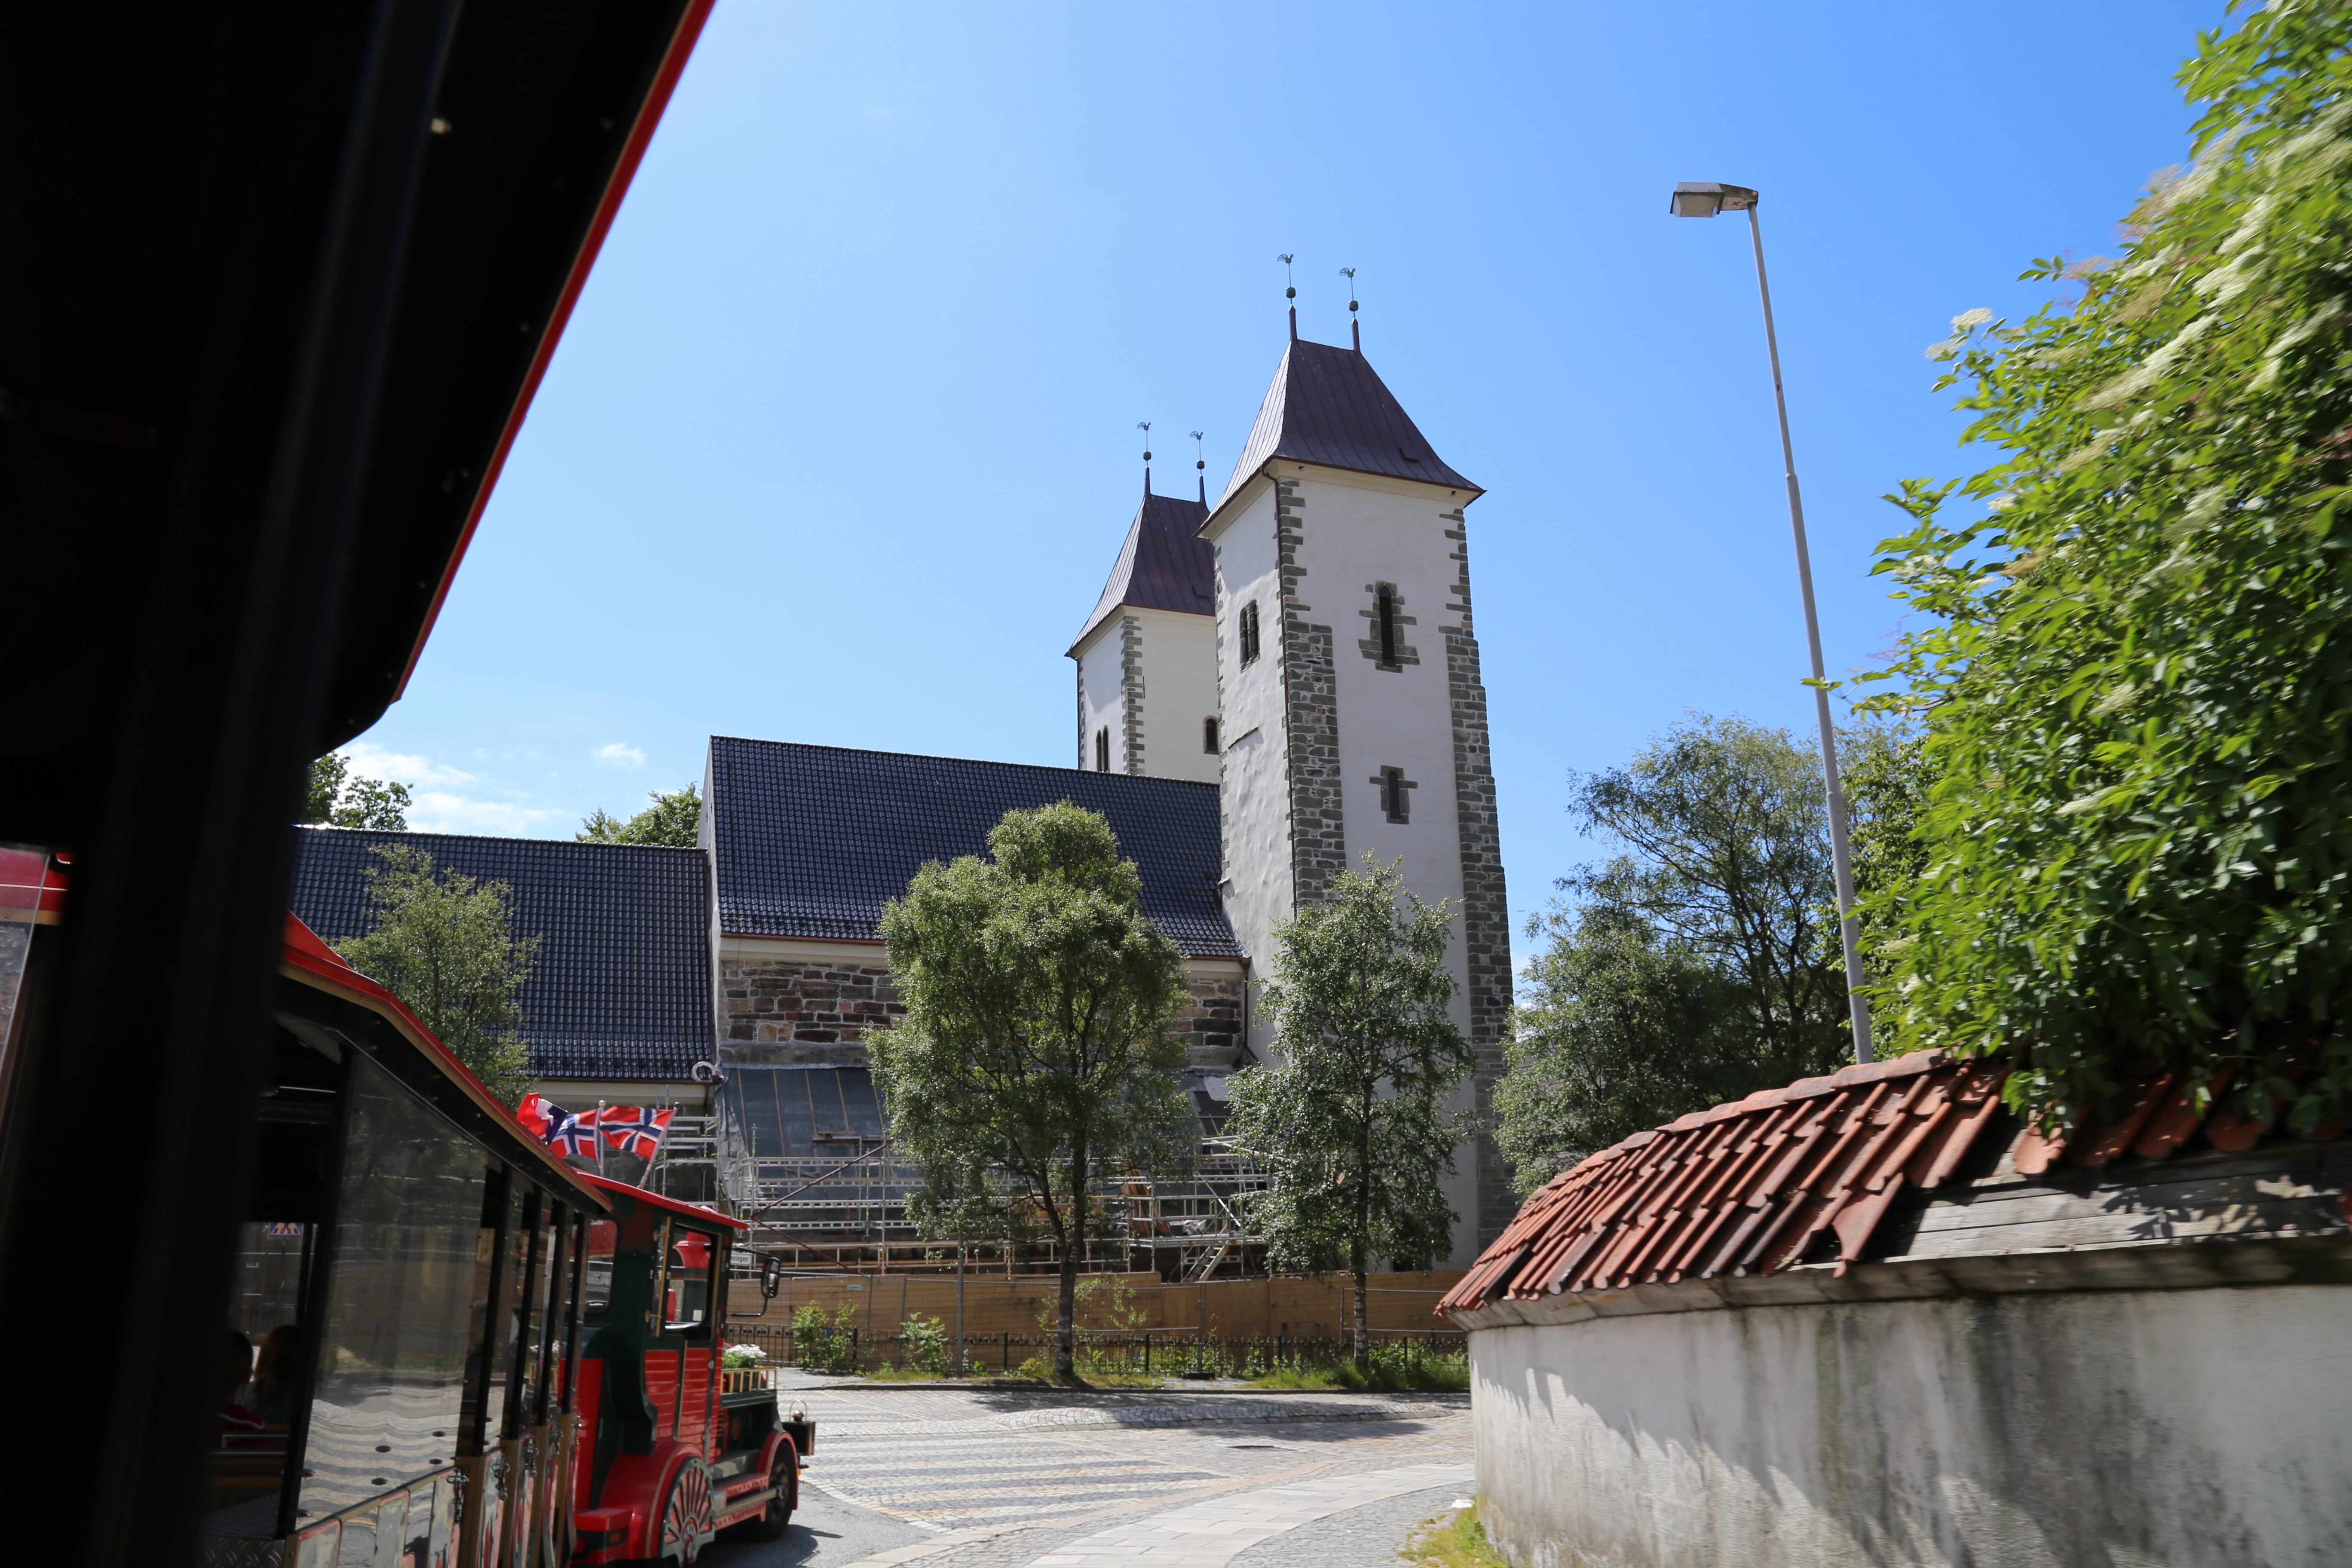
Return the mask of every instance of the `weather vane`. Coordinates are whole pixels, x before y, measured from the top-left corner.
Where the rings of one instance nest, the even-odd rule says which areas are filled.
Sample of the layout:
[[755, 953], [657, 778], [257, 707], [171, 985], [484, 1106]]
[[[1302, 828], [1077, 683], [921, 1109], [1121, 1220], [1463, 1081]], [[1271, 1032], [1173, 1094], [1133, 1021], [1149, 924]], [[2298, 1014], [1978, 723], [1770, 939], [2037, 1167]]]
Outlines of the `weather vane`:
[[1136, 426], [1146, 433], [1146, 448], [1143, 453], [1143, 458], [1146, 462], [1151, 461], [1152, 454], [1149, 447], [1150, 437], [1149, 433], [1152, 424], [1149, 421], [1139, 421]]
[[1291, 273], [1291, 265], [1295, 258], [1293, 253], [1280, 253], [1276, 258], [1286, 266], [1286, 298], [1296, 300], [1296, 290]]
[[[1360, 331], [1356, 313], [1359, 309], [1359, 301], [1352, 297], [1349, 301], [1350, 318], [1351, 336], [1355, 349], [1360, 353]], [[1355, 294], [1354, 280], [1358, 269], [1352, 267], [1344, 267], [1339, 269], [1340, 274], [1349, 279], [1351, 296]]]

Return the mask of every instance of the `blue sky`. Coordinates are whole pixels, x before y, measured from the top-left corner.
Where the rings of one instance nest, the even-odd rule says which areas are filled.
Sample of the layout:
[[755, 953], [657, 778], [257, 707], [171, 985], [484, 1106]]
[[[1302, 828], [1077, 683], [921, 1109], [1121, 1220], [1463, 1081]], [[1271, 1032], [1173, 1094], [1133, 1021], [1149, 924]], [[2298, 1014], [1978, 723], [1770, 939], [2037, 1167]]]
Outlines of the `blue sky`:
[[1283, 346], [1281, 250], [1296, 253], [1302, 333], [1344, 342], [1349, 266], [1357, 267], [1368, 355], [1443, 456], [1489, 489], [1470, 512], [1471, 547], [1513, 905], [1522, 916], [1593, 848], [1564, 814], [1569, 773], [1611, 766], [1688, 709], [1807, 727], [1802, 636], [1745, 221], [1667, 217], [1675, 181], [1715, 178], [1759, 187], [1832, 674], [1869, 666], [1902, 624], [1868, 565], [1898, 516], [1877, 498], [1907, 475], [1958, 472], [1958, 421], [1922, 353], [1969, 307], [2022, 315], [2049, 292], [2013, 279], [2034, 256], [2101, 254], [2150, 173], [2182, 159], [2189, 118], [2171, 79], [2219, 2], [1555, 5], [813, 6], [720, 0], [575, 313], [405, 699], [352, 749], [361, 771], [415, 784], [414, 826], [551, 837], [696, 777], [712, 732], [1063, 765], [1074, 761], [1070, 640], [1096, 599], [1136, 501], [1141, 419], [1152, 419], [1161, 489], [1192, 490], [1191, 428], [1204, 429], [1213, 489], [1225, 479]]

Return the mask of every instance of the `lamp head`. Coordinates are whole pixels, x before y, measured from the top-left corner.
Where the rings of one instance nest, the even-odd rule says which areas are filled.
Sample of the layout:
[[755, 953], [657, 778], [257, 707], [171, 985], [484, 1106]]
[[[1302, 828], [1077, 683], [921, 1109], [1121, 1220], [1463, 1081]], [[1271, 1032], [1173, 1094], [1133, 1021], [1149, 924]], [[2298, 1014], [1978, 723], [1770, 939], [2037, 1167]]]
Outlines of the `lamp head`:
[[1688, 217], [1713, 217], [1722, 211], [1746, 210], [1757, 206], [1759, 198], [1757, 191], [1744, 186], [1711, 182], [1686, 182], [1676, 184], [1670, 199], [1670, 211], [1675, 216]]

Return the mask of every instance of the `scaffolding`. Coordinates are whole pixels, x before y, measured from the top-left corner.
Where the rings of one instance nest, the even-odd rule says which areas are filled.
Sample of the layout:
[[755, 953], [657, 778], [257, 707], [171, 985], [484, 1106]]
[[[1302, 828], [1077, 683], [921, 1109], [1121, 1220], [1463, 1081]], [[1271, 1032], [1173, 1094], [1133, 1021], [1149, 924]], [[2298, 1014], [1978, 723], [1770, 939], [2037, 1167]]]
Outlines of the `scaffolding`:
[[[1010, 1191], [1000, 1204], [1007, 1221], [995, 1236], [958, 1238], [926, 1236], [909, 1214], [908, 1200], [921, 1184], [919, 1174], [897, 1157], [877, 1102], [868, 1126], [850, 1130], [787, 1128], [755, 1097], [774, 1090], [774, 1079], [746, 1094], [740, 1082], [721, 1083], [705, 1155], [720, 1203], [752, 1226], [751, 1248], [786, 1251], [799, 1263], [826, 1260], [838, 1268], [873, 1262], [887, 1270], [952, 1269], [957, 1254], [992, 1253], [1004, 1268], [1058, 1267], [1055, 1250], [1046, 1238], [1020, 1235]], [[1222, 1104], [1196, 1087], [1202, 1136], [1196, 1170], [1181, 1182], [1155, 1182], [1137, 1173], [1103, 1169], [1087, 1195], [1098, 1225], [1086, 1247], [1087, 1262], [1156, 1271], [1165, 1279], [1194, 1282], [1247, 1271], [1263, 1258], [1247, 1225], [1248, 1204], [1266, 1184], [1259, 1163], [1223, 1138]], [[810, 1069], [841, 1078], [863, 1069], [829, 1067]], [[799, 1082], [786, 1100], [797, 1110]], [[845, 1093], [853, 1115], [858, 1100]]]

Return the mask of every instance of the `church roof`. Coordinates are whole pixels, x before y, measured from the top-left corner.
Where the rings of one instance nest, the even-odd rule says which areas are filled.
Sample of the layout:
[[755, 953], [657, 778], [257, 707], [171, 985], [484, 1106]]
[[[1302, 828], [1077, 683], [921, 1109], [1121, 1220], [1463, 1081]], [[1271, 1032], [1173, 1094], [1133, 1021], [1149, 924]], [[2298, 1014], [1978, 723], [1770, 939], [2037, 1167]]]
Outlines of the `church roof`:
[[376, 847], [402, 843], [429, 853], [436, 869], [509, 884], [515, 936], [542, 936], [536, 964], [519, 994], [533, 1074], [544, 1079], [684, 1081], [696, 1059], [710, 1057], [716, 1034], [711, 1008], [708, 860], [700, 850], [559, 840], [309, 827], [300, 828], [289, 907], [303, 923], [330, 942], [368, 931], [376, 913], [366, 895], [365, 872], [384, 866]]
[[1220, 509], [1270, 459], [1285, 458], [1327, 467], [1477, 491], [1481, 489], [1441, 460], [1360, 351], [1294, 339], [1287, 347], [1229, 484], [1217, 504]]
[[719, 925], [728, 933], [783, 938], [874, 941], [884, 900], [900, 896], [921, 864], [987, 852], [987, 835], [1006, 811], [1068, 800], [1106, 816], [1124, 855], [1141, 873], [1145, 913], [1189, 956], [1243, 956], [1214, 892], [1222, 864], [1218, 786], [1191, 781], [713, 736], [705, 809], [715, 846]]
[[1125, 605], [1208, 615], [1214, 614], [1214, 554], [1213, 547], [1195, 537], [1209, 510], [1198, 500], [1151, 494], [1148, 488], [1097, 604], [1081, 629], [1072, 651], [1113, 611]]

